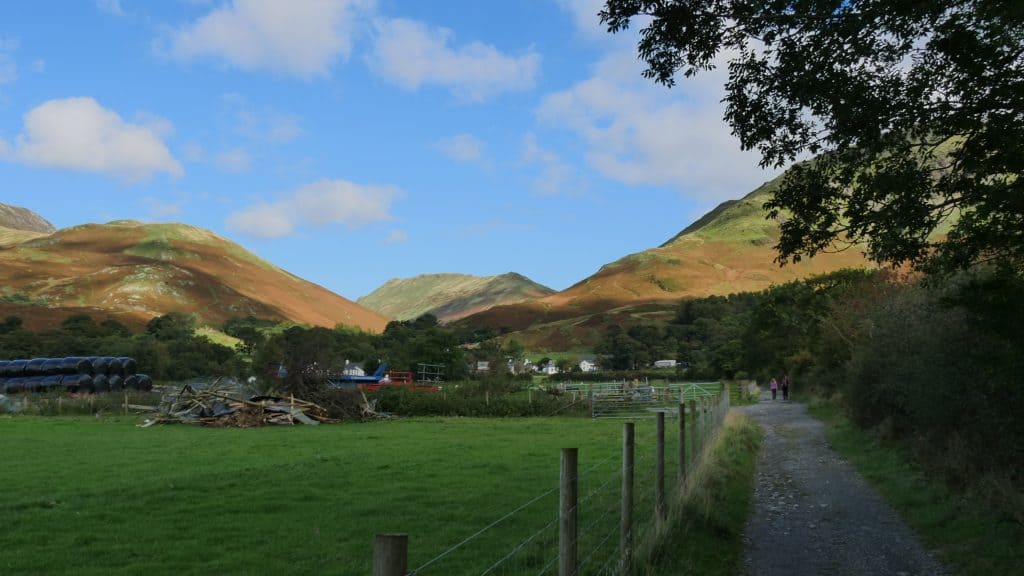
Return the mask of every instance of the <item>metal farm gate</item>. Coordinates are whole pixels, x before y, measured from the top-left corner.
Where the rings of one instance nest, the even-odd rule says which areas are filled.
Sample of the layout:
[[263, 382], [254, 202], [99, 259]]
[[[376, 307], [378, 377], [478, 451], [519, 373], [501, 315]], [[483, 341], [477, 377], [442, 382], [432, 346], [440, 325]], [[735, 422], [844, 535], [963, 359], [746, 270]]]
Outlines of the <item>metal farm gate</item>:
[[653, 418], [657, 412], [663, 412], [670, 416], [678, 416], [678, 407], [680, 403], [701, 398], [713, 397], [723, 388], [719, 382], [689, 383], [681, 383], [658, 385], [643, 383], [616, 382], [612, 383], [593, 384], [588, 386], [590, 398], [592, 418], [620, 418], [624, 419]]

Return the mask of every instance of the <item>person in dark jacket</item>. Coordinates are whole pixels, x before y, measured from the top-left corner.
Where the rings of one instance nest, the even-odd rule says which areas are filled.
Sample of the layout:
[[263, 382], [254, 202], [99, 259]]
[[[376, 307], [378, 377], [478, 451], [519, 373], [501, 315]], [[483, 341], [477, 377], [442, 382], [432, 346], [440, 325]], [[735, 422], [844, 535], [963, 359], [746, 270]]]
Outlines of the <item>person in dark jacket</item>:
[[789, 400], [789, 391], [790, 383], [788, 377], [788, 375], [784, 375], [781, 380], [780, 387], [782, 391], [783, 400]]

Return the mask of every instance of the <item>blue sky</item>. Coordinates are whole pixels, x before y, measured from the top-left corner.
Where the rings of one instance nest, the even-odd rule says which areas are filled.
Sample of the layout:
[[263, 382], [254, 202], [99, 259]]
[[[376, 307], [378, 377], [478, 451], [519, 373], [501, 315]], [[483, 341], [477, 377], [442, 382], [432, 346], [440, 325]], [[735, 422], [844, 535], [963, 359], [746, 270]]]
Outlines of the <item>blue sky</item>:
[[740, 197], [776, 173], [760, 170], [755, 153], [742, 152], [721, 118], [722, 70], [665, 88], [642, 78], [632, 33], [613, 36], [603, 32], [595, 15], [602, 3], [594, 0], [522, 0], [518, 2], [358, 0], [262, 0], [147, 2], [132, 0], [14, 0], [0, 4], [0, 201], [33, 209], [60, 227], [119, 219], [183, 222], [215, 230], [279, 266], [354, 300], [391, 278], [443, 271], [486, 275], [516, 271], [559, 290], [618, 258], [662, 243], [720, 201]]

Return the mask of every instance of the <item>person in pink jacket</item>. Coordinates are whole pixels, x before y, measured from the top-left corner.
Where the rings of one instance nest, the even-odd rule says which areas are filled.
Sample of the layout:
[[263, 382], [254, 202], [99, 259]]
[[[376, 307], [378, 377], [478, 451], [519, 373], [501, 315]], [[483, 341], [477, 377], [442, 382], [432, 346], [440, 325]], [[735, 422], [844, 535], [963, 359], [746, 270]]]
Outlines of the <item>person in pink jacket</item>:
[[771, 392], [773, 402], [776, 398], [778, 387], [778, 382], [773, 376], [770, 380], [769, 385]]

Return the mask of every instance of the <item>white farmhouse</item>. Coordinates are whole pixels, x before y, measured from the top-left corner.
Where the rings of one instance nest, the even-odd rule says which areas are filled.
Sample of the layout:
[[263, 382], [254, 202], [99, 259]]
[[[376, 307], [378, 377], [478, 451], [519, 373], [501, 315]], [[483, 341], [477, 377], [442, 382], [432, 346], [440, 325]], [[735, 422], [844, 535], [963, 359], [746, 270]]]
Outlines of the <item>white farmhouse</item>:
[[594, 361], [584, 359], [579, 362], [579, 368], [581, 372], [596, 372], [599, 368]]
[[677, 365], [677, 361], [673, 359], [667, 359], [663, 360], [658, 360], [653, 363], [654, 368], [675, 368]]

